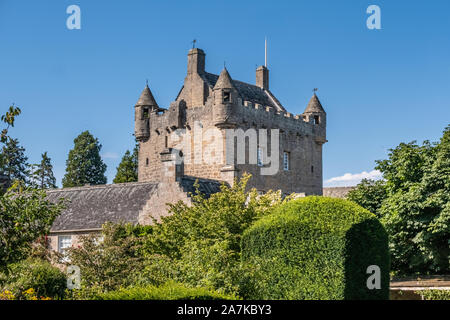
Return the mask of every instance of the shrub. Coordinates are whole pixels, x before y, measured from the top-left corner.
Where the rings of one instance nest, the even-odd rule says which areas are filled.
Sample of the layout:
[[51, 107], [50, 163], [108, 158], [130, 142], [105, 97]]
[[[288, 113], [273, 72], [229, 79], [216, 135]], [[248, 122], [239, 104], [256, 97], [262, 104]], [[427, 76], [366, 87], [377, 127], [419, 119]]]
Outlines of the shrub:
[[204, 288], [189, 288], [181, 284], [170, 282], [158, 287], [153, 286], [137, 287], [123, 288], [116, 291], [111, 291], [106, 293], [98, 294], [96, 298], [99, 300], [236, 300], [237, 297], [230, 295], [226, 295]]
[[241, 240], [243, 232], [259, 218], [268, 214], [276, 207], [289, 199], [283, 199], [280, 192], [269, 192], [260, 196], [255, 189], [248, 190], [247, 185], [250, 175], [246, 174], [240, 180], [236, 180], [232, 187], [221, 185], [221, 191], [210, 196], [206, 197], [198, 192], [192, 195], [193, 205], [188, 205], [181, 201], [169, 206], [171, 215], [163, 218], [161, 223], [155, 223], [153, 231], [147, 238], [144, 245], [145, 249], [146, 265], [142, 273], [142, 279], [147, 281], [139, 284], [157, 285], [170, 281], [187, 284], [193, 287], [198, 286], [212, 288], [221, 292], [241, 295], [241, 287], [244, 270], [240, 266]]
[[142, 245], [142, 236], [151, 231], [151, 227], [135, 226], [127, 224], [117, 224], [107, 223], [103, 225], [101, 237], [97, 234], [93, 234], [81, 237], [81, 246], [68, 248], [69, 258], [68, 264], [79, 266], [82, 275], [81, 280], [81, 285], [87, 289], [94, 288], [102, 291], [113, 290], [131, 285], [139, 275], [139, 271], [143, 268], [143, 258], [140, 252]]
[[450, 290], [427, 290], [418, 292], [417, 293], [422, 295], [425, 301], [426, 300], [450, 300]]
[[66, 276], [62, 271], [45, 261], [28, 259], [10, 266], [10, 270], [3, 286], [3, 290], [10, 292], [18, 299], [28, 299], [31, 293], [38, 298], [43, 297], [47, 297], [55, 299], [59, 299], [63, 298], [66, 285]]
[[[291, 201], [274, 210], [272, 214], [262, 218], [244, 233], [242, 241], [242, 262], [254, 266], [255, 273], [252, 284], [248, 288], [249, 299], [309, 299], [318, 300], [363, 299], [389, 299], [389, 260], [387, 234], [378, 220], [372, 213], [347, 200], [316, 197], [309, 197], [303, 199]], [[373, 264], [381, 268], [381, 290], [371, 290], [367, 289], [367, 268]]]

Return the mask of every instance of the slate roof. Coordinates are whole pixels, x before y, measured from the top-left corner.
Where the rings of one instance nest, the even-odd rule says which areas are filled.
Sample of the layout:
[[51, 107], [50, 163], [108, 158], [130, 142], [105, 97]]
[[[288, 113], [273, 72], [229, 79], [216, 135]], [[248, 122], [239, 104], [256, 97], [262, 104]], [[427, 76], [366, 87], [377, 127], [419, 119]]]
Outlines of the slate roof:
[[309, 112], [320, 112], [325, 113], [325, 112], [316, 94], [314, 93], [313, 97], [310, 100], [304, 112], [306, 113]]
[[[257, 103], [265, 106], [269, 106], [279, 111], [285, 111], [284, 107], [281, 104], [271, 93], [269, 90], [265, 90], [255, 85], [253, 85], [243, 82], [235, 80], [231, 80], [233, 85], [240, 94], [244, 101], [249, 101], [253, 103]], [[214, 88], [220, 76], [214, 74], [208, 73], [204, 73], [204, 77], [210, 87]]]
[[131, 183], [71, 188], [53, 190], [47, 192], [47, 196], [50, 201], [56, 201], [62, 197], [68, 200], [66, 208], [56, 219], [52, 227], [51, 231], [100, 229], [105, 222], [112, 222], [137, 223], [139, 212], [158, 187], [157, 183], [149, 182], [151, 183]]
[[158, 106], [147, 84], [146, 86], [142, 92], [140, 97], [136, 105], [141, 106], [147, 106], [158, 107]]
[[[93, 186], [80, 187], [50, 190], [47, 193], [47, 198], [51, 201], [55, 202], [62, 198], [67, 199], [66, 209], [56, 218], [50, 232], [66, 231], [95, 230], [101, 229], [102, 225], [107, 222], [138, 224], [139, 213], [153, 194], [157, 192], [159, 183], [155, 182], [139, 182], [137, 183], [129, 183]], [[213, 180], [199, 179], [199, 191], [207, 196], [220, 191], [221, 182]], [[197, 178], [184, 176], [179, 184], [185, 193], [195, 193], [196, 189], [194, 185]]]

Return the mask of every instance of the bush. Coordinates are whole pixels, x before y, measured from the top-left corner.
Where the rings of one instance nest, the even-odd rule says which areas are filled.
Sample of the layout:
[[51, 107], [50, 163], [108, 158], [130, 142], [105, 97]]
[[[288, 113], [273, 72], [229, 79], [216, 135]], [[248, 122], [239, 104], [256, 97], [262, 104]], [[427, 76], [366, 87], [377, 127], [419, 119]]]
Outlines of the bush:
[[175, 283], [167, 283], [159, 287], [152, 286], [123, 288], [116, 291], [111, 291], [106, 293], [98, 294], [96, 298], [99, 300], [236, 300], [237, 298], [232, 295], [226, 295], [204, 288], [188, 288], [181, 284]]
[[426, 291], [420, 291], [416, 293], [423, 295], [424, 300], [450, 300], [450, 290], [424, 290]]
[[10, 292], [14, 295], [16, 299], [27, 299], [27, 292], [29, 293], [31, 288], [33, 294], [38, 298], [43, 297], [48, 297], [54, 299], [59, 299], [63, 298], [67, 282], [65, 274], [60, 270], [49, 263], [45, 261], [29, 259], [9, 266], [10, 270], [8, 276], [4, 280], [3, 290]]
[[[272, 214], [262, 218], [244, 233], [242, 241], [242, 263], [252, 265], [255, 272], [252, 284], [248, 288], [249, 299], [295, 299], [330, 300], [353, 299], [389, 299], [389, 259], [387, 234], [376, 217], [368, 211], [347, 200], [316, 197], [309, 197], [303, 199], [291, 201], [274, 210]], [[367, 268], [373, 264], [381, 268], [381, 290], [371, 290], [367, 289]]]

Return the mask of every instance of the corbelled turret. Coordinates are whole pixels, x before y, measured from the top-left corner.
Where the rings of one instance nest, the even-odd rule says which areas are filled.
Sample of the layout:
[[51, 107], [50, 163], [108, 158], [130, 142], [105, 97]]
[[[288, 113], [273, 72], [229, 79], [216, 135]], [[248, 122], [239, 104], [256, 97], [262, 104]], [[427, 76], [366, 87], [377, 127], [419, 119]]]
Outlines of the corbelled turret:
[[142, 93], [138, 101], [135, 106], [135, 136], [138, 141], [140, 141], [148, 139], [150, 135], [149, 121], [150, 113], [160, 110], [147, 84]]
[[233, 105], [235, 105], [239, 94], [235, 87], [234, 88], [233, 82], [226, 68], [224, 68], [221, 73], [213, 89], [214, 93], [214, 117], [215, 125], [234, 124], [233, 116]]
[[317, 136], [315, 141], [325, 143], [326, 141], [326, 113], [320, 101], [315, 92], [318, 89], [314, 89], [314, 93], [307, 106], [303, 114], [305, 120], [309, 122], [314, 124], [316, 129], [315, 131]]

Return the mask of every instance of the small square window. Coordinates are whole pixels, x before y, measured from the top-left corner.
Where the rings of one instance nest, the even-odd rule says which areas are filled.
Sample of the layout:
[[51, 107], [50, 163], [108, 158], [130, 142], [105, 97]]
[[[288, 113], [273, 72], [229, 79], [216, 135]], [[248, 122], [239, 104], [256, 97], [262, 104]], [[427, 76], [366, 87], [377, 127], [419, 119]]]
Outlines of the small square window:
[[283, 167], [284, 171], [289, 171], [290, 169], [290, 153], [288, 152], [284, 152], [283, 157]]
[[320, 124], [320, 117], [316, 115], [315, 117], [314, 115], [314, 122], [316, 125]]
[[149, 118], [149, 110], [146, 106], [144, 109], [143, 107], [143, 119], [145, 119]]
[[228, 103], [231, 102], [231, 92], [227, 91], [224, 91], [223, 94], [223, 101], [224, 103]]

